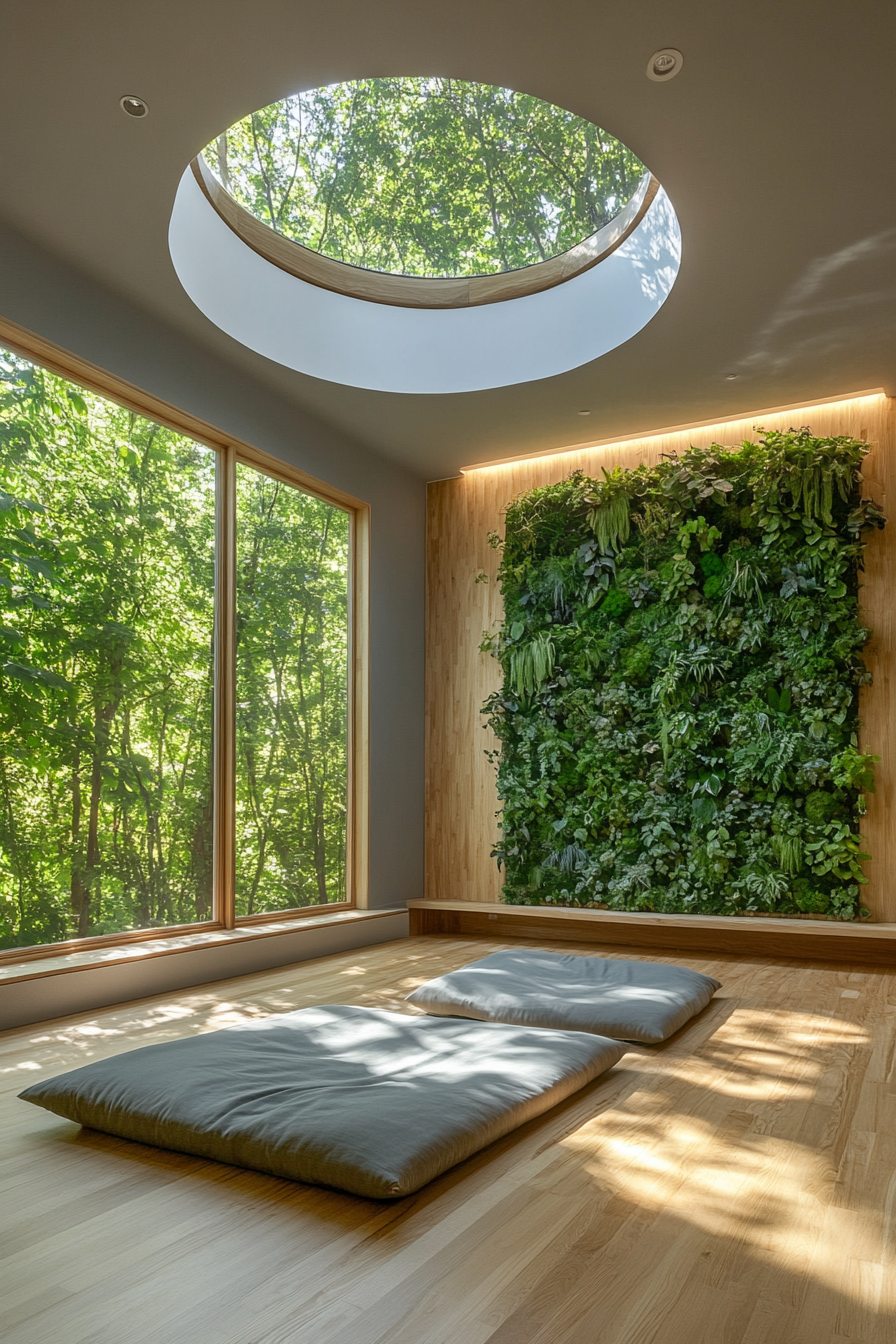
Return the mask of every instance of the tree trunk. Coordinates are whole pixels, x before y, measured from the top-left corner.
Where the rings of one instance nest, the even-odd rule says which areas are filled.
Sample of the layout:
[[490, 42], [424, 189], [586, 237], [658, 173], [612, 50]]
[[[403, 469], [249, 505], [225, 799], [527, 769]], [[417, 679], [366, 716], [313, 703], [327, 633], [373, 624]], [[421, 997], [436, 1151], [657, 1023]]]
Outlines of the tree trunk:
[[89, 889], [85, 881], [85, 868], [81, 837], [82, 802], [80, 772], [80, 753], [76, 753], [72, 769], [72, 822], [71, 826], [72, 846], [70, 896], [72, 909], [77, 919], [78, 932], [79, 936], [86, 936], [86, 931], [89, 926]]
[[327, 904], [326, 867], [326, 844], [322, 789], [317, 789], [316, 794], [312, 833], [313, 855], [317, 883], [319, 903]]
[[191, 843], [191, 857], [194, 880], [195, 904], [195, 918], [199, 921], [210, 919], [212, 912], [213, 829], [213, 807], [210, 787], [208, 788], [206, 801], [198, 812], [195, 821]]
[[92, 758], [90, 795], [88, 817], [87, 849], [85, 871], [85, 892], [79, 911], [79, 936], [84, 937], [88, 935], [90, 923], [90, 901], [99, 863], [99, 819], [102, 779], [102, 758], [98, 748], [98, 737], [100, 732], [102, 711], [97, 710], [95, 714], [95, 743]]
[[100, 853], [99, 828], [103, 765], [108, 755], [108, 748], [112, 721], [117, 711], [121, 696], [118, 679], [121, 669], [121, 659], [115, 659], [110, 668], [113, 696], [101, 707], [96, 704], [94, 712], [94, 726], [85, 874], [86, 893], [79, 910], [79, 936], [87, 936], [90, 929], [91, 903], [99, 876]]

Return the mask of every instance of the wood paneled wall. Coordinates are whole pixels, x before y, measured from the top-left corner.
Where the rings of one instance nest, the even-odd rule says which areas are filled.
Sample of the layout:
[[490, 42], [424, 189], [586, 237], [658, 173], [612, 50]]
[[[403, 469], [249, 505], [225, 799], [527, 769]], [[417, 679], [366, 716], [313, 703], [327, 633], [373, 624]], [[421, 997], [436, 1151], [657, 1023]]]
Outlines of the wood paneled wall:
[[863, 743], [882, 757], [863, 830], [874, 861], [866, 867], [869, 879], [863, 898], [877, 920], [896, 921], [896, 822], [892, 806], [896, 792], [896, 445], [893, 401], [881, 394], [748, 417], [733, 421], [473, 470], [458, 478], [430, 484], [428, 502], [427, 604], [427, 705], [426, 898], [490, 903], [500, 898], [501, 879], [490, 853], [497, 836], [495, 773], [487, 754], [496, 745], [480, 711], [485, 698], [500, 684], [498, 662], [478, 650], [483, 634], [502, 619], [502, 600], [496, 581], [499, 553], [488, 545], [488, 532], [503, 530], [503, 509], [516, 494], [566, 478], [575, 468], [596, 475], [602, 466], [651, 464], [690, 445], [735, 444], [757, 437], [756, 425], [772, 430], [807, 425], [819, 436], [851, 434], [873, 444], [865, 469], [868, 491], [892, 517], [888, 527], [871, 538], [861, 599], [864, 619], [874, 632], [865, 653], [875, 681], [862, 697]]

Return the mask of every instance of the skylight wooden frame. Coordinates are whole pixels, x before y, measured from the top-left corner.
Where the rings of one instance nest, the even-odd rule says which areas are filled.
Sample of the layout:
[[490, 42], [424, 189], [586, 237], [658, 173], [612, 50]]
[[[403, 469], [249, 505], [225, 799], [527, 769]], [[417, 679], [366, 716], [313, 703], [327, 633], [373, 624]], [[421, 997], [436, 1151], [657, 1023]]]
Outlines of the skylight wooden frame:
[[612, 221], [571, 248], [544, 261], [503, 272], [466, 277], [424, 277], [382, 272], [333, 259], [275, 231], [242, 206], [218, 181], [200, 153], [190, 164], [195, 180], [218, 216], [244, 244], [281, 270], [308, 283], [351, 297], [390, 306], [429, 309], [448, 309], [485, 306], [549, 290], [593, 268], [620, 247], [643, 221], [660, 188], [660, 182], [646, 170], [633, 197]]
[[[229, 930], [272, 921], [299, 920], [325, 913], [368, 908], [369, 880], [369, 553], [370, 509], [367, 503], [238, 439], [68, 351], [0, 315], [0, 344], [14, 353], [215, 451], [217, 476], [216, 507], [214, 791], [213, 919], [186, 924], [138, 929], [0, 951], [0, 964], [212, 930]], [[237, 917], [235, 913], [235, 583], [236, 579], [235, 476], [238, 462], [346, 511], [350, 517], [348, 697], [348, 754], [346, 873], [346, 901]]]

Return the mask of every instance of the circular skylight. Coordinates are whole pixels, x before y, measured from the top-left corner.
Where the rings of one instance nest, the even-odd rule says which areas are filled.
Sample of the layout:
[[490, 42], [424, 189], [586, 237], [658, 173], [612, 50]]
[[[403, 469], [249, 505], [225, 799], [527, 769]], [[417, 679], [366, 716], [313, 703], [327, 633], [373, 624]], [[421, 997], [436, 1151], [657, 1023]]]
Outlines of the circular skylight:
[[533, 97], [495, 86], [438, 78], [391, 78], [344, 82], [297, 94], [250, 115], [216, 138], [183, 172], [170, 220], [169, 247], [176, 273], [193, 302], [219, 328], [268, 359], [318, 379], [385, 392], [435, 394], [477, 391], [556, 376], [597, 359], [635, 336], [657, 313], [672, 291], [681, 263], [681, 238], [675, 210], [660, 184], [626, 146], [593, 123]]
[[[555, 284], [597, 261], [638, 223], [636, 205], [648, 206], [649, 173], [630, 149], [596, 125], [532, 96], [494, 86], [439, 78], [389, 78], [345, 82], [296, 94], [248, 116], [217, 137], [200, 156], [208, 196], [230, 226], [264, 254], [263, 236], [238, 227], [243, 213], [283, 240], [343, 265], [391, 275], [443, 280], [493, 276], [536, 266], [576, 251], [596, 234], [602, 238], [554, 278], [555, 264], [545, 272], [545, 284]], [[292, 270], [281, 244], [274, 263]], [[495, 302], [501, 295], [460, 302]], [[626, 228], [607, 229], [622, 218]], [[315, 283], [338, 287], [326, 278]]]

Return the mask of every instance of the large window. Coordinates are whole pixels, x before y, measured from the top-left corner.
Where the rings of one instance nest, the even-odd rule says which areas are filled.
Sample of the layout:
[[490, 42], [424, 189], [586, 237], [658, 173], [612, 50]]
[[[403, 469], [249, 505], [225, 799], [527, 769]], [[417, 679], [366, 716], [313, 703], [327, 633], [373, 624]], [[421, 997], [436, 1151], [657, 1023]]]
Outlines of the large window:
[[352, 565], [356, 534], [354, 509], [301, 488], [285, 468], [239, 460], [239, 449], [205, 445], [11, 353], [0, 352], [0, 947], [8, 949], [207, 922], [232, 925], [238, 917], [351, 902]]
[[237, 468], [237, 566], [236, 909], [244, 915], [346, 900], [348, 680], [348, 564], [350, 544], [350, 515], [320, 499], [238, 463]]

